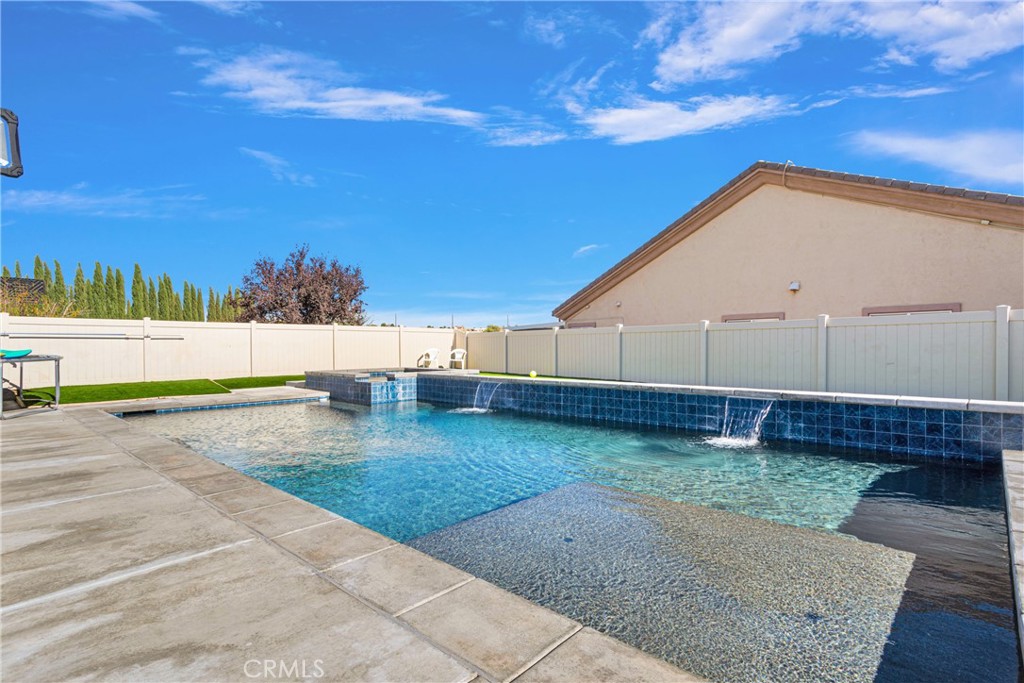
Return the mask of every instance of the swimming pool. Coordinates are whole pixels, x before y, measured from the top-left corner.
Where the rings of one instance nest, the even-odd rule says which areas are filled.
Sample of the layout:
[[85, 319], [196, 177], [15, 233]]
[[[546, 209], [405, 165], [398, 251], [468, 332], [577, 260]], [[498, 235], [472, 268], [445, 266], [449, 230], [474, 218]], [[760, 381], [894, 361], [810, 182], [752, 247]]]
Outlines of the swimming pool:
[[[357, 406], [296, 405], [136, 417], [138, 423], [250, 475], [411, 545], [695, 672], [720, 680], [748, 680], [752, 671], [736, 664], [745, 661], [780, 680], [1017, 680], [1017, 657], [999, 471], [844, 451], [780, 446], [728, 450], [706, 444], [704, 436], [459, 411], [411, 403], [374, 409]], [[863, 604], [847, 604], [854, 594], [871, 599]], [[670, 605], [690, 605], [690, 610], [671, 612]], [[651, 622], [656, 613], [675, 617]]]

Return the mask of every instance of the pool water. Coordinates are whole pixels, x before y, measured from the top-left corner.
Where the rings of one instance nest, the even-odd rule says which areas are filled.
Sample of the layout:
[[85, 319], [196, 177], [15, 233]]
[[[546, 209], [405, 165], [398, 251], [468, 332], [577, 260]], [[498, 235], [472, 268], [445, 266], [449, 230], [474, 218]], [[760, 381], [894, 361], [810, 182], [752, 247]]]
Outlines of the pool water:
[[[1019, 675], [999, 471], [779, 444], [742, 449], [716, 448], [702, 435], [528, 418], [499, 413], [473, 413], [411, 403], [377, 407], [304, 404], [133, 417], [134, 422], [254, 477], [424, 551], [698, 673], [720, 680], [748, 680], [750, 672], [729, 667], [753, 647], [771, 680], [852, 680], [905, 681], [964, 680], [1015, 681]], [[690, 525], [698, 509], [723, 510], [708, 517], [708, 528], [736, 529], [735, 520], [755, 518], [782, 558], [810, 538], [836, 554], [874, 558], [864, 566], [890, 567], [877, 575], [899, 579], [879, 591], [880, 601], [865, 608], [871, 619], [822, 618], [814, 611], [773, 613], [782, 632], [696, 658], [696, 643], [706, 623], [659, 629], [664, 637], [649, 639], [642, 626], [658, 608], [657, 591], [634, 605], [636, 591], [604, 590], [616, 571], [614, 538], [643, 539], [660, 573], [650, 577], [721, 576], [721, 565], [744, 561], [727, 546], [692, 548]], [[799, 670], [773, 660], [768, 641], [805, 653], [832, 639], [835, 656]], [[764, 609], [749, 601], [725, 611], [721, 627], [740, 634], [763, 629]], [[584, 507], [608, 524], [605, 532], [587, 537], [581, 518], [580, 538], [593, 538], [588, 547], [566, 542], [565, 520]], [[814, 576], [863, 593], [878, 580], [825, 564]], [[769, 587], [800, 583], [782, 559], [766, 565], [759, 580]], [[705, 580], [685, 584], [697, 607], [707, 604], [707, 590], [721, 597], [722, 586]], [[844, 622], [861, 623], [870, 647], [841, 634]], [[521, 518], [554, 545], [522, 535]], [[494, 541], [476, 547], [483, 528]], [[543, 582], [521, 580], [524, 575], [553, 577]], [[577, 585], [592, 585], [582, 601]], [[797, 599], [775, 603], [801, 608]], [[639, 495], [625, 504], [619, 495]]]

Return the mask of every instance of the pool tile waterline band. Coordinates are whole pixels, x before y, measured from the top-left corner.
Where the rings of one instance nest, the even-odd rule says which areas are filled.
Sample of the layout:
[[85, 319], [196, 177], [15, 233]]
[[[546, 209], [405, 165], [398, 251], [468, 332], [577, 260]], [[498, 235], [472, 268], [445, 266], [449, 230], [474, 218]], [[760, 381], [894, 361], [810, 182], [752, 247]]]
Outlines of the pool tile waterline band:
[[[785, 398], [751, 398], [734, 395], [738, 390], [717, 393], [707, 388], [696, 394], [692, 389], [632, 384], [617, 386], [607, 383], [540, 381], [483, 377], [473, 374], [421, 373], [401, 378], [413, 386], [404, 389], [402, 400], [418, 400], [455, 407], [473, 407], [480, 383], [499, 384], [490, 400], [490, 408], [535, 415], [720, 433], [727, 403], [735, 409], [754, 408], [775, 401], [762, 426], [763, 438], [873, 450], [896, 454], [997, 462], [1003, 449], [1020, 450], [1024, 445], [1024, 408], [1015, 412], [1012, 404], [999, 413], [999, 405], [985, 411], [871, 404], [835, 401], [832, 395]], [[353, 400], [331, 390], [338, 373], [307, 373], [307, 388], [330, 391], [334, 400]], [[952, 404], [966, 408], [967, 401], [936, 400], [934, 404]], [[896, 401], [874, 399], [872, 403]]]

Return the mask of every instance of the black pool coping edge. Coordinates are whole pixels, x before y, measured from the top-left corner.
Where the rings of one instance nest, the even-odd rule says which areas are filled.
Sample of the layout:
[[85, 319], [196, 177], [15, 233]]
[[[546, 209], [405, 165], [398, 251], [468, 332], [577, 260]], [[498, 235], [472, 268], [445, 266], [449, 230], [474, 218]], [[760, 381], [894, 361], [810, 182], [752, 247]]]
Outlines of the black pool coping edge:
[[898, 407], [936, 409], [1019, 414], [1024, 414], [1024, 402], [925, 397], [921, 396], [790, 390], [782, 390], [712, 386], [563, 378], [534, 378], [515, 376], [511, 377], [483, 375], [476, 371], [437, 371], [427, 376], [431, 378], [459, 379], [457, 378], [510, 383], [519, 383], [607, 389], [622, 391], [647, 391], [663, 393], [678, 393], [772, 400], [797, 400], [819, 402]]
[[1003, 450], [1002, 455], [1004, 491], [1006, 510], [1011, 576], [1014, 591], [1016, 612], [1016, 621], [1018, 633], [1021, 663], [1024, 668], [1024, 451], [1016, 450]]

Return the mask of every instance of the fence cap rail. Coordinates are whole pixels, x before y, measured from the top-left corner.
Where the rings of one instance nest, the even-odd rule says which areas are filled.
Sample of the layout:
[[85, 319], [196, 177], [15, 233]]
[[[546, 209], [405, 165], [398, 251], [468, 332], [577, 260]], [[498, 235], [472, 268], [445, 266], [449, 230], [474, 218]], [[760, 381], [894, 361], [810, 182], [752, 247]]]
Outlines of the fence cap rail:
[[124, 332], [118, 333], [91, 333], [69, 332], [1, 332], [0, 336], [7, 337], [14, 339], [125, 339], [129, 338], [129, 334]]

